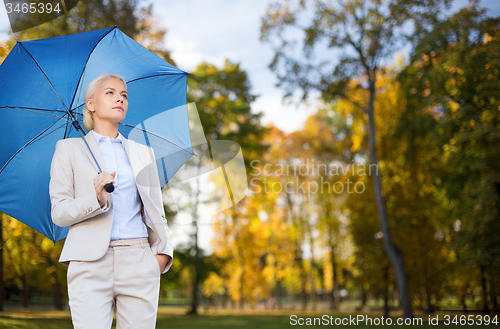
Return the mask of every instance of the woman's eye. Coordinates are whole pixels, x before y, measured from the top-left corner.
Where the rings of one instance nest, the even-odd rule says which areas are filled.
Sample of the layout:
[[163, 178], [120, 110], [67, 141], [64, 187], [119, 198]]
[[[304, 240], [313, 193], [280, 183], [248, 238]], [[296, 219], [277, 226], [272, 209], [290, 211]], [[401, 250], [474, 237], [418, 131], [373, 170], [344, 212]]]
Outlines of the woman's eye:
[[109, 91], [105, 94], [110, 94], [111, 93], [112, 95], [112, 91]]

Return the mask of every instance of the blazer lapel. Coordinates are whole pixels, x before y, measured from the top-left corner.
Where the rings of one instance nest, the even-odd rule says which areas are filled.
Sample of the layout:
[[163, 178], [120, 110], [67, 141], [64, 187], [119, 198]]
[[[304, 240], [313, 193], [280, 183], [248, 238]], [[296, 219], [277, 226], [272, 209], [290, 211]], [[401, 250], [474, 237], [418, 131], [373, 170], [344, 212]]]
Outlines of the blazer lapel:
[[[86, 145], [83, 146], [85, 150], [85, 151], [90, 159], [96, 170], [99, 172], [99, 169], [97, 163], [96, 165], [96, 160], [99, 165], [101, 169], [101, 171], [107, 171], [106, 166], [102, 157], [101, 153], [97, 144], [92, 134], [92, 131], [90, 131], [86, 134], [85, 139], [86, 142], [89, 147], [88, 149]], [[89, 150], [90, 147], [90, 152]]]

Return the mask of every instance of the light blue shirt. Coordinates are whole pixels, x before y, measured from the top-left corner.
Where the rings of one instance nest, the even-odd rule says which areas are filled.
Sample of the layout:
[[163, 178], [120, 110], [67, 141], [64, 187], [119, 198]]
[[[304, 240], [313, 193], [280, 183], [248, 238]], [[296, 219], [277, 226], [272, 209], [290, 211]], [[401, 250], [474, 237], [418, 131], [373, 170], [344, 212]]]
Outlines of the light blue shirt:
[[123, 143], [123, 136], [119, 133], [117, 139], [112, 139], [108, 136], [104, 136], [92, 130], [93, 136], [98, 146], [107, 169], [109, 173], [116, 172], [113, 196], [113, 220], [111, 234], [111, 241], [116, 240], [149, 237], [146, 226], [142, 219], [141, 210], [141, 200], [137, 188], [134, 175]]

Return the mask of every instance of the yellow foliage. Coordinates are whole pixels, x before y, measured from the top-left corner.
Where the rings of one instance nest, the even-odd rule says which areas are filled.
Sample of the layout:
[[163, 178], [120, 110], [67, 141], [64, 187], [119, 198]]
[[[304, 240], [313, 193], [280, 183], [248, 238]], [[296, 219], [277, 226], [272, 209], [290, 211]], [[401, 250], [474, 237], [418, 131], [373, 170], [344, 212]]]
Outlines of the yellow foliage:
[[203, 283], [203, 292], [204, 296], [209, 297], [213, 297], [223, 291], [224, 287], [224, 280], [214, 272], [210, 272], [207, 278]]

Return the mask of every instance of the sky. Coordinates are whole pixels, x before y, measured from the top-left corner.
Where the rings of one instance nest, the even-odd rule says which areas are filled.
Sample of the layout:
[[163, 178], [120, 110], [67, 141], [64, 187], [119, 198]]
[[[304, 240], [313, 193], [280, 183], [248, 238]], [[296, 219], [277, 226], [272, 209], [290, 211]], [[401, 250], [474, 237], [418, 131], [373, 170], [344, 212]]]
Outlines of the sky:
[[152, 2], [155, 13], [167, 28], [166, 47], [172, 51], [172, 56], [178, 67], [186, 71], [193, 71], [203, 60], [221, 67], [227, 57], [233, 62], [239, 62], [241, 66], [249, 75], [252, 87], [252, 93], [259, 96], [252, 107], [254, 112], [264, 112], [263, 123], [271, 122], [282, 130], [289, 132], [299, 129], [306, 118], [315, 111], [313, 106], [288, 106], [282, 105], [282, 98], [283, 92], [275, 87], [277, 80], [268, 67], [274, 54], [270, 45], [259, 42], [261, 18], [265, 13], [269, 0], [241, 1], [231, 1], [229, 6], [227, 1], [221, 0], [200, 1], [196, 0], [162, 0]]
[[[211, 62], [221, 68], [226, 58], [240, 63], [240, 67], [246, 71], [251, 81], [252, 93], [259, 96], [251, 108], [255, 112], [263, 112], [263, 124], [272, 123], [285, 132], [291, 132], [300, 129], [308, 116], [315, 112], [316, 108], [314, 100], [310, 104], [290, 105], [282, 103], [283, 91], [275, 86], [277, 79], [268, 67], [274, 54], [271, 45], [259, 41], [261, 20], [271, 0], [168, 0], [146, 0], [153, 5], [153, 12], [162, 26], [167, 29], [165, 48], [169, 50], [178, 67], [184, 71], [191, 72], [203, 61]], [[6, 31], [10, 29], [5, 7], [0, 5], [0, 42], [7, 39]], [[488, 8], [488, 16], [500, 16], [500, 0], [483, 0], [479, 5]], [[202, 225], [200, 234], [203, 238], [200, 241], [201, 248], [210, 251], [211, 230], [209, 225]], [[173, 228], [180, 233], [174, 240], [175, 244], [187, 241], [188, 226]], [[466, 0], [454, 0], [452, 4], [451, 13], [468, 4]]]

